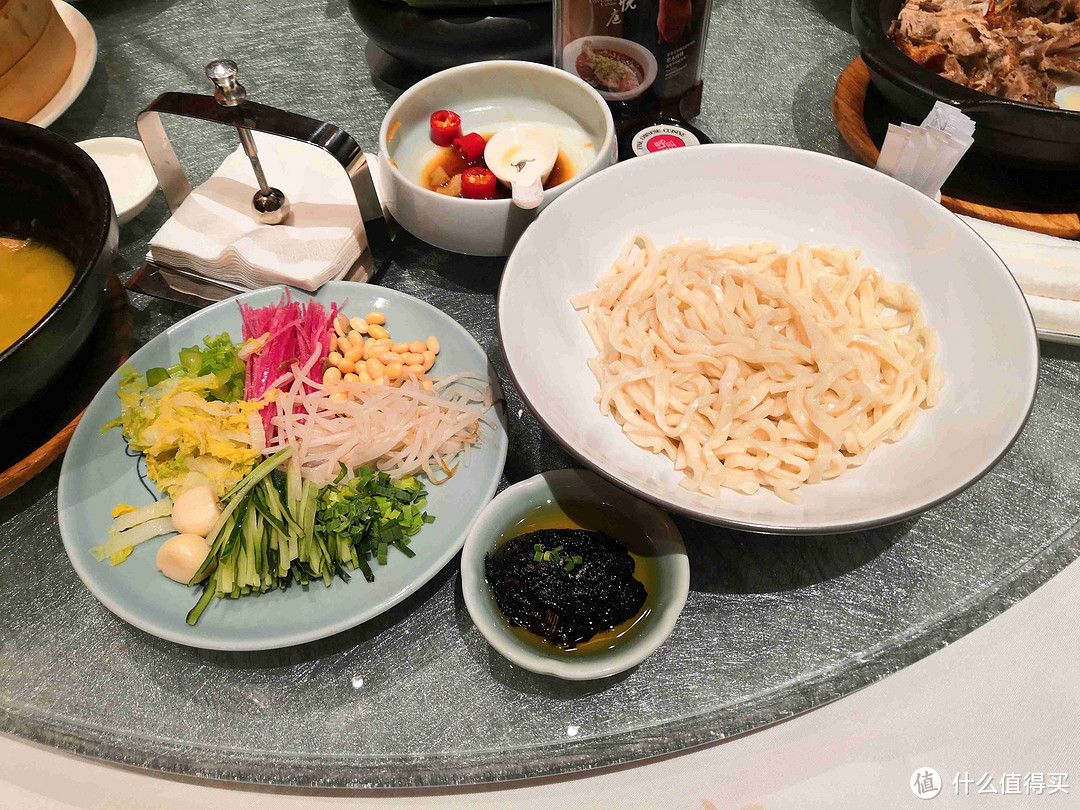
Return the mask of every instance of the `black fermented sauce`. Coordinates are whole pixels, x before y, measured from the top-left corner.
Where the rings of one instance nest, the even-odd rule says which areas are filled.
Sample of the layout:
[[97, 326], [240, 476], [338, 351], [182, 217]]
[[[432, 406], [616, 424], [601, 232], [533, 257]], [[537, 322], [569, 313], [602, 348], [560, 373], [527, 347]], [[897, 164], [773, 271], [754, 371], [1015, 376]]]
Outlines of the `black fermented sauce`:
[[[501, 612], [514, 624], [525, 628], [560, 646], [569, 646], [586, 641], [632, 617], [640, 610], [646, 599], [645, 587], [633, 576], [635, 562], [622, 543], [602, 533], [575, 529], [544, 529], [511, 539], [493, 555], [485, 556], [485, 573]], [[546, 551], [562, 547], [553, 560], [535, 560], [538, 544]], [[581, 562], [568, 571], [564, 561], [580, 556]]]

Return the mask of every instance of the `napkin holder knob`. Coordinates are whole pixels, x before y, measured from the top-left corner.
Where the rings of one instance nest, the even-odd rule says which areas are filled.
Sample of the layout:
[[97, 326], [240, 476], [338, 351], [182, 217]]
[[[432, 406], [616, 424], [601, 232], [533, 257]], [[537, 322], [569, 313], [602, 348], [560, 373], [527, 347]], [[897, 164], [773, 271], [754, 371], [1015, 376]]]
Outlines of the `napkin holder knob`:
[[[162, 115], [196, 119], [234, 128], [250, 137], [252, 130], [308, 143], [328, 153], [347, 175], [364, 225], [371, 262], [361, 277], [349, 276], [362, 282], [390, 262], [393, 243], [390, 229], [377, 194], [370, 166], [359, 144], [344, 130], [330, 123], [250, 101], [235, 78], [222, 75], [222, 85], [210, 73], [216, 62], [207, 67], [208, 76], [215, 84], [215, 96], [178, 92], [164, 92], [137, 115], [137, 129], [170, 211], [174, 214], [194, 189], [164, 129]], [[194, 296], [176, 293], [161, 279], [150, 279], [163, 267], [147, 260], [127, 285], [130, 289], [203, 307], [208, 301]], [[224, 294], [218, 294], [217, 299], [233, 295], [242, 290], [199, 277], [199, 283], [220, 287]]]
[[[257, 220], [263, 224], [274, 225], [283, 223], [288, 215], [290, 206], [285, 195], [279, 188], [269, 186], [258, 153], [257, 147], [249, 130], [238, 126], [237, 131], [244, 151], [251, 165], [259, 187], [253, 196], [252, 204]], [[246, 100], [246, 91], [236, 78], [238, 71], [236, 63], [230, 60], [221, 59], [211, 62], [205, 69], [206, 76], [215, 86], [214, 97], [218, 104], [229, 107], [236, 106]]]

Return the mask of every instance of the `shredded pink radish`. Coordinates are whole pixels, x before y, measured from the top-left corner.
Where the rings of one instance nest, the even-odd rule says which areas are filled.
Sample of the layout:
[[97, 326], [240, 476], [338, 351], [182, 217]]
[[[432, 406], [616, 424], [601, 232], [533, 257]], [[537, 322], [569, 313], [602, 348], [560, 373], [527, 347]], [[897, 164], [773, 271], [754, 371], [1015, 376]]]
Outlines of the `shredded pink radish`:
[[[273, 437], [268, 439], [264, 452], [268, 456], [288, 445], [294, 448], [302, 476], [320, 486], [332, 482], [340, 471], [339, 461], [352, 470], [365, 465], [399, 477], [423, 471], [434, 484], [452, 475], [454, 459], [464, 452], [466, 462], [469, 449], [480, 441], [480, 423], [495, 427], [484, 414], [491, 407], [493, 394], [489, 379], [477, 374], [456, 374], [436, 380], [428, 391], [412, 376], [397, 386], [380, 386], [341, 382], [312, 384], [309, 377], [313, 356], [303, 367], [293, 364], [291, 382], [277, 400], [278, 408], [272, 419]], [[346, 399], [334, 400], [332, 394], [346, 392]]]
[[[321, 384], [321, 361], [328, 353], [333, 331], [333, 320], [338, 310], [336, 303], [331, 305], [329, 311], [316, 301], [305, 304], [293, 301], [286, 290], [277, 304], [259, 308], [240, 305], [243, 322], [242, 334], [245, 341], [255, 338], [263, 341], [247, 358], [245, 385], [245, 400], [257, 400], [274, 388], [282, 388], [296, 378], [287, 371], [297, 363], [304, 363], [303, 377], [299, 378], [308, 392]], [[274, 439], [275, 428], [273, 420], [283, 406], [276, 402], [270, 402], [260, 411], [266, 446]]]

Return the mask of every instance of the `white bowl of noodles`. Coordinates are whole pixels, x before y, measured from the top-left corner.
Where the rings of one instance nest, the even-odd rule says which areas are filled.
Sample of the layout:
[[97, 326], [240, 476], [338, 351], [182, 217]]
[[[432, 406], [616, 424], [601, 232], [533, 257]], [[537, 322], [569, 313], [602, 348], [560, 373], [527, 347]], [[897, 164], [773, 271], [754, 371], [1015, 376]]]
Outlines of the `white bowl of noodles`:
[[[910, 517], [961, 492], [993, 467], [1020, 434], [1034, 401], [1039, 359], [1035, 328], [1021, 291], [1002, 261], [967, 225], [932, 200], [882, 174], [844, 160], [810, 152], [764, 145], [712, 145], [664, 152], [617, 165], [571, 190], [540, 216], [512, 253], [499, 288], [499, 329], [508, 368], [523, 397], [547, 429], [585, 464], [639, 496], [697, 519], [755, 531], [802, 533], [853, 531]], [[622, 276], [610, 270], [637, 232], [654, 244], [646, 257], [640, 244], [622, 259]], [[723, 254], [710, 248], [761, 241], [775, 243], [778, 256], [761, 248]], [[702, 242], [662, 252], [683, 236]], [[588, 294], [607, 273], [604, 293]], [[800, 243], [821, 248], [798, 253]], [[608, 400], [598, 405], [602, 381]]]

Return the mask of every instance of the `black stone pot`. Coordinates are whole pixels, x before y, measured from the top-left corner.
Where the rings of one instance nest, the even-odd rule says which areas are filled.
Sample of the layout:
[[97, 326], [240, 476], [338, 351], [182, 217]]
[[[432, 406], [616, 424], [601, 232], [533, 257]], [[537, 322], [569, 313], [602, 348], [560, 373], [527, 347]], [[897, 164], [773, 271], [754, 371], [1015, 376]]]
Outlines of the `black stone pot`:
[[0, 355], [0, 421], [33, 400], [67, 365], [86, 341], [101, 312], [107, 280], [118, 245], [118, 226], [106, 182], [95, 162], [78, 147], [52, 132], [35, 126], [0, 118], [0, 235], [18, 238], [32, 238], [60, 251], [75, 264], [75, 279], [61, 298], [31, 330]]
[[408, 77], [407, 81], [388, 79], [390, 83], [400, 87], [441, 70], [463, 64], [490, 59], [512, 59], [550, 64], [552, 60], [552, 3], [548, 2], [520, 5], [479, 5], [475, 7], [427, 9], [414, 8], [399, 0], [349, 0], [352, 14], [369, 39], [369, 43], [396, 60], [395, 75]]
[[852, 0], [852, 20], [855, 34], [862, 49], [862, 57], [876, 86], [891, 104], [908, 117], [923, 118], [936, 101], [942, 101], [958, 107], [976, 122], [974, 147], [991, 157], [1045, 168], [1080, 170], [1080, 112], [1057, 109], [998, 98], [952, 82], [917, 63], [901, 52], [887, 36], [888, 28], [903, 6], [903, 0]]

